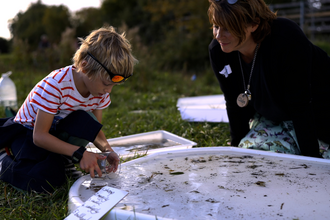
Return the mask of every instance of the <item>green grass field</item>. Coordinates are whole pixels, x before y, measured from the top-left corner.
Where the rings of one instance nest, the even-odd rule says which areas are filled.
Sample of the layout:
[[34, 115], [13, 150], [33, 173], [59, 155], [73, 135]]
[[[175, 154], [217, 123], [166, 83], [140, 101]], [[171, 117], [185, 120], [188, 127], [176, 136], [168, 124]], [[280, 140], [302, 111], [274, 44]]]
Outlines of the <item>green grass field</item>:
[[[221, 92], [217, 81], [211, 69], [196, 73], [198, 78], [192, 82], [191, 77], [193, 73], [177, 72], [167, 72], [157, 71], [148, 65], [147, 61], [140, 60], [140, 62], [137, 66], [134, 75], [123, 85], [114, 87], [111, 96], [112, 103], [108, 108], [104, 110], [103, 119], [103, 130], [107, 138], [111, 138], [158, 130], [165, 130], [190, 140], [196, 142], [198, 147], [226, 146], [230, 138], [229, 131], [229, 125], [225, 123], [192, 123], [182, 120], [176, 105], [178, 98], [185, 97], [220, 94]], [[20, 193], [4, 182], [0, 181], [0, 220], [7, 219], [64, 219], [67, 215], [68, 192], [74, 181], [68, 180], [67, 184], [58, 189], [52, 194], [35, 194], [37, 193], [26, 194]], [[17, 88], [18, 104], [21, 105], [32, 87], [52, 70], [41, 66], [28, 67], [21, 63], [15, 63], [11, 55], [0, 55], [0, 73], [12, 71], [11, 79], [13, 80]], [[330, 44], [326, 42], [315, 42], [315, 44], [330, 54]], [[0, 107], [0, 117], [5, 117], [4, 107]], [[134, 113], [139, 109], [141, 113]]]
[[[197, 73], [197, 79], [194, 81], [191, 80], [192, 73], [172, 72], [160, 72], [148, 67], [147, 63], [140, 61], [133, 76], [124, 84], [113, 88], [111, 95], [112, 104], [104, 110], [103, 119], [103, 129], [107, 138], [111, 138], [158, 130], [165, 130], [195, 142], [197, 143], [197, 147], [217, 146], [225, 146], [229, 139], [229, 126], [225, 123], [192, 123], [182, 120], [180, 113], [177, 109], [176, 105], [178, 98], [185, 97], [220, 94], [221, 92], [217, 81], [211, 69], [206, 71]], [[41, 194], [32, 193], [27, 195], [18, 192], [9, 185], [0, 180], [0, 187], [2, 190], [0, 194], [0, 219], [62, 219], [67, 216], [67, 211], [68, 192], [74, 181], [69, 180], [67, 184], [62, 187], [57, 189], [53, 194]], [[11, 64], [9, 55], [0, 55], [0, 74], [12, 70], [11, 79], [15, 82], [18, 98], [18, 105], [22, 104], [26, 96], [36, 83], [51, 71], [50, 69], [41, 70], [35, 67], [29, 67], [29, 68]], [[0, 117], [5, 117], [4, 107], [0, 107]], [[133, 113], [137, 110], [143, 113]]]

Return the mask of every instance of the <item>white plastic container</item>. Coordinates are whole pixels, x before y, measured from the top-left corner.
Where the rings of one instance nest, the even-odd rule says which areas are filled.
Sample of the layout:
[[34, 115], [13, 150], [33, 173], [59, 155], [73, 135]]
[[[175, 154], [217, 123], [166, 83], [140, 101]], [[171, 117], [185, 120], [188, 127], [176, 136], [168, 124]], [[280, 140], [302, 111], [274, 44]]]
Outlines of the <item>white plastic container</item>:
[[[192, 148], [192, 147], [197, 145], [197, 143], [181, 137], [169, 132], [162, 130], [157, 130], [159, 131], [154, 131], [137, 134], [115, 138], [112, 138], [107, 140], [110, 145], [115, 152], [124, 158], [128, 157], [132, 157], [136, 154], [149, 154], [166, 151], [172, 150], [179, 150]], [[101, 151], [95, 147], [93, 143], [89, 143], [86, 147], [88, 151], [96, 153], [100, 153]], [[148, 149], [146, 148], [151, 145], [154, 145], [154, 147]]]
[[3, 73], [1, 78], [0, 79], [0, 104], [1, 106], [10, 107], [17, 107], [17, 98], [16, 87], [14, 83], [9, 77], [12, 73], [10, 70], [9, 72], [5, 73]]
[[223, 95], [209, 95], [207, 96], [187, 97], [178, 99], [177, 107], [180, 112], [182, 119], [193, 122], [224, 122], [228, 123], [229, 122], [226, 109], [226, 103]]
[[[104, 219], [109, 220], [148, 219], [173, 219], [177, 220], [184, 219], [196, 220], [239, 219], [265, 219], [269, 220], [288, 219], [329, 219], [328, 211], [330, 202], [330, 160], [271, 152], [228, 147], [203, 147], [156, 153], [134, 160], [122, 164], [120, 173], [109, 175], [108, 186], [130, 192]], [[81, 205], [96, 192], [90, 183], [91, 177], [87, 174], [76, 181], [71, 188], [69, 194], [69, 211], [71, 212]]]

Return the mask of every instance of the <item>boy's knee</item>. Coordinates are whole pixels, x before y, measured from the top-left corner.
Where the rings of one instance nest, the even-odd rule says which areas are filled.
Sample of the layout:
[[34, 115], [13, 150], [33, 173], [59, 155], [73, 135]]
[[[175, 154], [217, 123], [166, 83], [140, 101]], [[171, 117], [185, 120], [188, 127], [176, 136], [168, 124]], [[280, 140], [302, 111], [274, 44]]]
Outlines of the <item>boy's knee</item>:
[[87, 140], [89, 142], [93, 142], [98, 134], [102, 127], [102, 124], [99, 123], [94, 115], [95, 114], [80, 110], [72, 113], [63, 119], [61, 119], [56, 127], [56, 133], [65, 132], [66, 132], [71, 136], [82, 139]]

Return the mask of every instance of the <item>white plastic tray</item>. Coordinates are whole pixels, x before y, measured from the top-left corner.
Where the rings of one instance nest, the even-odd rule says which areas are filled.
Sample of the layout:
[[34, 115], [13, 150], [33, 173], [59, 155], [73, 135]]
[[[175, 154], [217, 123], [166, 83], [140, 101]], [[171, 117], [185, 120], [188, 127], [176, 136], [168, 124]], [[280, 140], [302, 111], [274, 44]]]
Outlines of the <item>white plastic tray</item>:
[[[245, 149], [228, 147], [209, 147], [207, 148], [196, 148], [157, 153], [122, 164], [121, 173], [111, 175], [108, 181], [109, 186], [128, 191], [128, 196], [121, 202], [107, 215], [104, 219], [156, 219], [166, 218], [171, 219], [276, 219], [329, 219], [328, 212], [330, 201], [330, 160]], [[69, 194], [69, 210], [72, 211], [95, 193], [87, 184], [90, 179], [89, 174], [77, 180], [71, 188]]]
[[207, 96], [187, 97], [178, 99], [177, 107], [180, 112], [182, 119], [185, 120], [195, 122], [228, 122], [228, 119], [224, 97], [223, 95], [211, 95]]
[[[198, 144], [194, 142], [171, 133], [163, 130], [159, 130], [155, 131], [132, 135], [109, 139], [107, 140], [112, 147], [114, 151], [115, 151], [122, 157], [126, 157], [133, 156], [136, 154], [146, 154], [144, 153], [150, 154], [158, 152], [166, 151], [171, 150], [178, 150], [190, 148]], [[91, 143], [90, 142], [87, 146], [87, 150], [93, 152], [97, 153], [102, 152]], [[152, 146], [153, 144], [160, 147], [148, 149], [148, 146]]]

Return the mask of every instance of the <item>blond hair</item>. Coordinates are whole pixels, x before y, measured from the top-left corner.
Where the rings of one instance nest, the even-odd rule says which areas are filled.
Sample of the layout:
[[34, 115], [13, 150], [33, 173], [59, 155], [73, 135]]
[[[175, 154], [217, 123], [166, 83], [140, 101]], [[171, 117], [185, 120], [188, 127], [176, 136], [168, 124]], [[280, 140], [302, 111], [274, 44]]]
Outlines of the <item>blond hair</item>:
[[213, 0], [209, 0], [210, 6], [209, 4], [208, 14], [210, 23], [225, 28], [233, 35], [238, 38], [239, 44], [245, 40], [246, 36], [245, 29], [250, 25], [254, 25], [259, 24], [258, 28], [251, 34], [253, 39], [256, 43], [260, 43], [271, 31], [270, 23], [277, 17], [275, 13], [270, 10], [263, 0], [239, 0], [234, 4], [230, 4], [225, 0], [221, 0], [217, 2]]
[[83, 68], [85, 73], [88, 77], [92, 78], [99, 77], [103, 79], [111, 81], [110, 77], [106, 70], [91, 57], [86, 53], [88, 52], [96, 58], [106, 67], [115, 74], [118, 74], [127, 77], [133, 74], [133, 69], [134, 65], [138, 62], [136, 58], [132, 55], [131, 50], [131, 46], [129, 42], [125, 37], [125, 33], [119, 34], [115, 31], [114, 27], [108, 26], [92, 31], [85, 39], [81, 38], [77, 38], [80, 40], [81, 44], [80, 48], [77, 50], [73, 58], [74, 65], [78, 71], [82, 71], [82, 63], [84, 60], [88, 62]]

